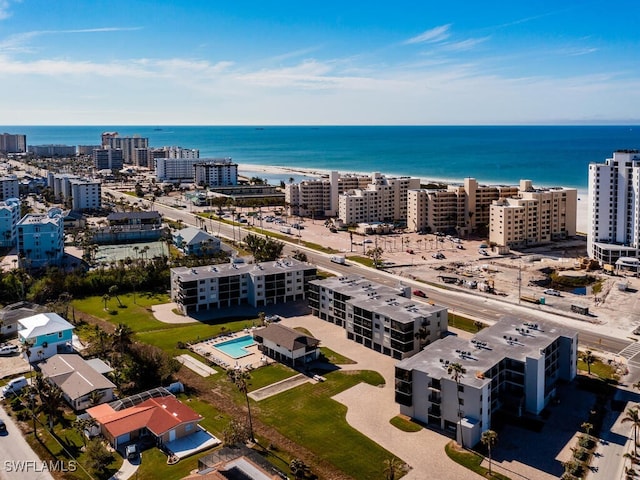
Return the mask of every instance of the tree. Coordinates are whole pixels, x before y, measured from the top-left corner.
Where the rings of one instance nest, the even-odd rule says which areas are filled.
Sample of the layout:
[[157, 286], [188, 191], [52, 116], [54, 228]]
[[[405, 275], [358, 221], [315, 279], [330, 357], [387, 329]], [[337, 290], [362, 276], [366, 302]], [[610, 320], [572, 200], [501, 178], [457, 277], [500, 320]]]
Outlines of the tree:
[[382, 258], [383, 250], [381, 247], [374, 247], [376, 248], [369, 249], [366, 253], [366, 255], [372, 259], [374, 264], [374, 268], [378, 268], [381, 258]]
[[38, 395], [40, 402], [40, 410], [46, 414], [50, 431], [53, 431], [55, 422], [62, 417], [62, 408], [64, 400], [62, 391], [59, 387], [44, 380], [41, 374], [37, 374], [34, 380], [35, 389]]
[[237, 420], [231, 420], [227, 427], [223, 431], [223, 439], [226, 445], [237, 445], [245, 442], [250, 438], [250, 434], [245, 423], [238, 422]]
[[592, 423], [587, 422], [583, 422], [581, 425], [581, 427], [589, 437], [590, 433], [590, 432], [593, 428], [594, 427]]
[[253, 429], [252, 418], [250, 404], [248, 394], [248, 385], [247, 381], [251, 378], [247, 372], [240, 370], [231, 369], [227, 371], [227, 373], [230, 379], [235, 385], [238, 389], [245, 397], [248, 413], [249, 430], [250, 440], [255, 441]]
[[460, 396], [461, 384], [460, 386], [461, 381], [464, 377], [466, 370], [460, 363], [457, 362], [449, 364], [447, 371], [456, 384], [457, 401], [458, 417], [458, 429], [460, 437], [461, 446], [464, 448], [464, 441], [463, 436], [461, 418], [462, 420], [461, 401]]
[[630, 408], [626, 410], [626, 415], [621, 421], [621, 423], [631, 423], [634, 437], [634, 454], [637, 455], [637, 432], [640, 427], [640, 417], [638, 408]]
[[113, 285], [109, 287], [109, 295], [116, 298], [120, 307], [124, 306], [123, 305], [120, 299], [119, 300], [118, 291], [119, 289], [117, 285]]
[[80, 435], [82, 439], [85, 448], [87, 444], [87, 436], [85, 432], [95, 426], [95, 420], [91, 418], [82, 418], [78, 417], [75, 421], [73, 425], [75, 429]]
[[107, 304], [109, 301], [111, 297], [108, 293], [105, 293], [102, 298], [104, 306], [104, 310], [108, 312], [108, 308]]
[[580, 357], [583, 362], [587, 365], [588, 371], [588, 375], [591, 375], [591, 364], [592, 364], [596, 361], [596, 357], [593, 355], [591, 350], [586, 350], [585, 352], [581, 352]]
[[246, 246], [253, 256], [256, 262], [274, 261], [281, 256], [284, 246], [283, 242], [269, 238], [262, 237], [254, 234], [248, 234], [244, 240]]
[[308, 470], [309, 472], [309, 467], [305, 463], [305, 462], [297, 458], [291, 459], [291, 461], [289, 466], [292, 474], [294, 475], [295, 479], [302, 479], [306, 477]]
[[127, 324], [119, 323], [116, 328], [112, 335], [112, 339], [113, 347], [123, 356], [125, 349], [131, 344], [132, 340], [133, 330]]
[[492, 447], [496, 444], [498, 438], [498, 434], [492, 430], [487, 430], [482, 433], [481, 440], [482, 444], [487, 448], [489, 463], [489, 475], [492, 476], [492, 462], [491, 451]]
[[99, 476], [103, 473], [106, 466], [110, 464], [113, 459], [113, 454], [109, 452], [100, 439], [96, 437], [88, 442], [85, 449], [86, 451], [86, 465], [90, 471]]
[[303, 262], [307, 262], [308, 260], [307, 254], [298, 250], [295, 250], [291, 253], [293, 253], [292, 258]]
[[396, 476], [402, 472], [403, 468], [403, 464], [399, 459], [395, 457], [389, 458], [384, 460], [385, 469], [384, 467], [385, 480], [395, 480]]

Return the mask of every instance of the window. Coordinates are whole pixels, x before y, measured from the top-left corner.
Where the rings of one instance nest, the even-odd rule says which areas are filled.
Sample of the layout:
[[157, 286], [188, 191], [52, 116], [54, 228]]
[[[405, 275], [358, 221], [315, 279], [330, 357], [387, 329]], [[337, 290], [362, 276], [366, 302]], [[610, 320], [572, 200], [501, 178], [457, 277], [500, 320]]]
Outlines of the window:
[[459, 405], [464, 405], [464, 399], [462, 398], [461, 397], [458, 401]]
[[462, 385], [458, 385], [458, 392], [464, 392], [464, 386]]

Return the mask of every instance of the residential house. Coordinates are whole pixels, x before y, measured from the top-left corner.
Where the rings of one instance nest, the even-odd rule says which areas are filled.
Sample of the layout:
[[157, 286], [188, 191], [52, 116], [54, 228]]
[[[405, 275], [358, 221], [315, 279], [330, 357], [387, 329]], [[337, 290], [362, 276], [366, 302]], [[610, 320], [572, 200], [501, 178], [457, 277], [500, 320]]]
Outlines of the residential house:
[[200, 229], [193, 227], [188, 227], [178, 231], [173, 234], [173, 242], [184, 254], [197, 256], [210, 255], [220, 252], [221, 243], [218, 238]]
[[22, 351], [29, 362], [35, 362], [43, 360], [61, 352], [68, 352], [72, 351], [72, 338], [74, 326], [68, 322], [56, 313], [41, 313], [18, 320], [18, 335], [20, 342], [24, 347]]
[[255, 330], [253, 334], [254, 339], [262, 353], [282, 363], [296, 367], [303, 366], [310, 362], [317, 360], [320, 354], [320, 341], [288, 327], [276, 323], [272, 323], [265, 327]]
[[113, 400], [115, 385], [103, 375], [94, 369], [91, 364], [76, 354], [57, 354], [41, 362], [38, 367], [46, 380], [60, 388], [65, 399], [73, 409], [77, 411]]
[[25, 318], [33, 316], [43, 311], [43, 307], [24, 301], [23, 301], [8, 305], [0, 309], [0, 336], [17, 336], [19, 320]]
[[152, 436], [159, 447], [179, 439], [200, 431], [199, 424], [203, 417], [181, 402], [163, 388], [155, 391], [145, 393], [108, 404], [103, 404], [87, 409], [87, 413], [99, 424], [102, 433], [112, 446], [116, 449], [128, 443], [146, 436]]

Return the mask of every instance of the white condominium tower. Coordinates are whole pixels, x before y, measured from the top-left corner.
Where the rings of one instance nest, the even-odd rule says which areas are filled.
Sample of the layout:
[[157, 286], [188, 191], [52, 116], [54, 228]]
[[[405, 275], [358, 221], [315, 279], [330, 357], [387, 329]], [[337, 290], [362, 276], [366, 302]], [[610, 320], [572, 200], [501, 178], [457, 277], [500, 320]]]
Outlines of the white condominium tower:
[[589, 168], [589, 196], [588, 217], [589, 221], [588, 242], [588, 255], [604, 265], [614, 265], [618, 259], [629, 257], [638, 258], [640, 242], [640, 150], [619, 150], [603, 163], [590, 163]]

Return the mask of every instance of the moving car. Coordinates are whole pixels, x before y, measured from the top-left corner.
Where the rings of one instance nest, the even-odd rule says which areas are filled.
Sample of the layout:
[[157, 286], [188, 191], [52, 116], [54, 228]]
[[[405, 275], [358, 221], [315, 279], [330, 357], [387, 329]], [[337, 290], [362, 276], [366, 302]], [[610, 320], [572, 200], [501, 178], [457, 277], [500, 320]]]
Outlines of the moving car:
[[561, 292], [557, 290], [553, 289], [546, 289], [545, 291], [544, 289], [544, 294], [554, 296], [561, 296]]
[[7, 428], [5, 423], [1, 418], [0, 421], [0, 434], [4, 434], [7, 432]]
[[428, 297], [427, 296], [422, 290], [417, 290], [417, 289], [413, 291], [413, 295], [416, 296], [424, 298]]

